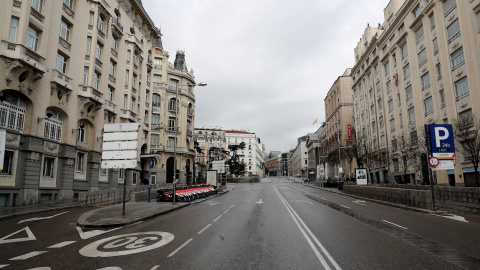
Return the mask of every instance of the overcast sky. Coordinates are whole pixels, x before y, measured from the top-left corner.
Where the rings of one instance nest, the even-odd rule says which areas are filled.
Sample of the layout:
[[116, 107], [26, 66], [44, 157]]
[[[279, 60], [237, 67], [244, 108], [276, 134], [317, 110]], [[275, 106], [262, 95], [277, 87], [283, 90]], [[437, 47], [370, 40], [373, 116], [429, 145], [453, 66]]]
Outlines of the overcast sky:
[[354, 49], [369, 22], [374, 27], [383, 22], [383, 11], [389, 0], [244, 0], [240, 1], [222, 0], [142, 0], [144, 7], [156, 25], [161, 27], [164, 49], [170, 53], [169, 62], [174, 62], [176, 50], [185, 50], [187, 67], [194, 70], [196, 82], [206, 82], [208, 86], [195, 88], [196, 99], [195, 126], [219, 126], [225, 129], [245, 129], [255, 133], [265, 144], [267, 151], [287, 151], [296, 147], [297, 138], [317, 130], [313, 123], [317, 117], [319, 123], [325, 120], [324, 98], [337, 77], [354, 64]]

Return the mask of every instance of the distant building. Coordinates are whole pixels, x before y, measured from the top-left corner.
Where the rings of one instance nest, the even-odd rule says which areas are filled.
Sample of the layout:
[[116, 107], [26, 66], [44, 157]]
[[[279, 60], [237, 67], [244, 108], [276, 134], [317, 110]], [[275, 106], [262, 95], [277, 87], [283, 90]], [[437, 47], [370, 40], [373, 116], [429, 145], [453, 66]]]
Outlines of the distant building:
[[239, 150], [239, 155], [244, 155], [241, 159], [246, 165], [246, 170], [249, 175], [257, 175], [261, 177], [265, 176], [264, 175], [265, 157], [265, 145], [261, 141], [256, 135], [256, 134], [248, 131], [242, 130], [226, 130], [225, 132], [227, 141], [227, 145], [234, 144], [239, 144], [243, 141], [247, 147], [243, 150]]
[[302, 177], [306, 177], [306, 176], [308, 169], [308, 154], [306, 146], [307, 136], [303, 136], [297, 139], [297, 145], [295, 149], [289, 153], [289, 158], [291, 166], [291, 172], [292, 176]]

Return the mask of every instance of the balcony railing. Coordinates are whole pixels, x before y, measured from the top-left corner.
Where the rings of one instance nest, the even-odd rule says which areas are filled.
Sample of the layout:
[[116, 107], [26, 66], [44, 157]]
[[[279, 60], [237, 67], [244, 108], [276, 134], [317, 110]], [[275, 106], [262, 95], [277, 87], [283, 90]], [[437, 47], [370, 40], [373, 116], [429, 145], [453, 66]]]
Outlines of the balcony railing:
[[119, 19], [114, 17], [113, 19], [112, 17], [112, 24], [116, 26], [122, 33], [123, 31], [123, 27], [121, 23], [120, 24]]

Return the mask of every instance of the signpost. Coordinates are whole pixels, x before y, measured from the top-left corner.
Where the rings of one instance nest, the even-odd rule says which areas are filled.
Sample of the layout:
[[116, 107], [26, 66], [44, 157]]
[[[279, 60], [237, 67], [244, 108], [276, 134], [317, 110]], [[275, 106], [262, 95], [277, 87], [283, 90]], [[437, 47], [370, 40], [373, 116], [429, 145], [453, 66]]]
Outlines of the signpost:
[[[104, 132], [102, 150], [102, 159], [101, 168], [104, 169], [112, 168], [125, 169], [129, 168], [132, 169], [137, 167], [137, 158], [138, 136], [139, 123], [122, 123], [118, 124], [104, 124]], [[122, 215], [125, 215], [126, 191], [126, 182], [124, 179], [123, 192], [123, 208]], [[150, 192], [150, 183], [149, 185], [149, 194]]]
[[5, 151], [6, 132], [6, 131], [7, 130], [0, 130], [0, 170], [3, 170], [4, 159]]

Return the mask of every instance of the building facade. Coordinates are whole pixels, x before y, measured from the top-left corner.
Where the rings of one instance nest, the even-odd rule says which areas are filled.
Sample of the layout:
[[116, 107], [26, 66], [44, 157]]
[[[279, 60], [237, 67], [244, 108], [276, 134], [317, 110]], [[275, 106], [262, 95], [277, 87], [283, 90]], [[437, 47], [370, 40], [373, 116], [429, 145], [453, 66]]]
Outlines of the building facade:
[[260, 177], [264, 177], [265, 157], [265, 145], [261, 141], [256, 135], [256, 134], [248, 131], [240, 130], [226, 130], [225, 133], [227, 141], [227, 147], [231, 144], [239, 144], [244, 142], [246, 147], [244, 150], [239, 150], [238, 154], [243, 155], [240, 160], [246, 164], [246, 170], [247, 174], [252, 175], [256, 175]]
[[228, 151], [228, 148], [226, 136], [226, 132], [220, 128], [199, 127], [194, 129], [194, 139], [198, 144], [199, 149], [201, 149], [201, 153], [197, 153], [196, 159], [196, 163], [201, 164], [207, 165], [210, 161], [225, 160], [227, 156], [224, 151]]
[[297, 139], [297, 144], [296, 148], [290, 151], [289, 154], [289, 158], [291, 165], [290, 164], [291, 169], [290, 171], [292, 176], [299, 177], [306, 177], [306, 173], [308, 168], [308, 154], [306, 146], [307, 136], [303, 136]]
[[[367, 158], [371, 168], [370, 179], [377, 183], [392, 182], [422, 184], [428, 178], [426, 151], [421, 150], [425, 135], [424, 124], [451, 124], [460, 119], [467, 122], [473, 122], [474, 116], [480, 114], [480, 107], [473, 104], [480, 104], [480, 93], [472, 90], [480, 87], [480, 53], [478, 49], [480, 34], [480, 1], [441, 0], [391, 0], [384, 10], [385, 22], [377, 28], [367, 27], [361, 40], [355, 49], [355, 65], [352, 70], [357, 140], [357, 144], [363, 144], [364, 150], [378, 154]], [[436, 181], [441, 185], [469, 186], [470, 171], [473, 171], [472, 165], [465, 161], [457, 146], [455, 165], [453, 170], [435, 172]], [[407, 155], [414, 152], [418, 153], [412, 157]]]
[[[167, 64], [168, 55], [159, 45], [161, 35], [139, 0], [90, 0], [82, 1], [70, 0], [58, 1], [29, 0], [25, 1], [1, 1], [0, 5], [3, 21], [0, 34], [2, 38], [0, 72], [0, 128], [7, 130], [4, 165], [0, 175], [0, 206], [26, 205], [45, 200], [60, 200], [75, 198], [79, 192], [121, 187], [125, 181], [127, 185], [139, 185], [142, 178], [148, 176], [150, 158], [158, 174], [154, 182], [167, 181], [168, 156], [173, 154], [170, 148], [152, 148], [151, 145], [167, 145], [171, 132], [170, 117], [167, 104], [172, 101], [172, 92], [168, 87], [158, 88], [152, 80], [157, 73], [162, 75], [161, 83], [171, 86], [171, 80], [177, 80], [177, 84], [195, 84], [192, 73], [187, 72], [184, 64]], [[124, 123], [139, 122], [138, 165], [136, 169], [101, 169], [103, 125], [107, 123]], [[179, 93], [179, 113], [173, 127], [179, 126], [178, 136], [180, 157], [177, 167], [184, 172], [188, 171], [188, 161], [193, 161], [193, 144], [187, 142], [192, 130], [194, 101], [193, 89], [184, 86]], [[152, 122], [162, 128], [158, 142], [152, 139]], [[152, 119], [154, 108], [161, 108], [160, 119]], [[163, 68], [153, 67], [158, 57]], [[158, 93], [160, 98], [154, 97], [152, 93]]]

